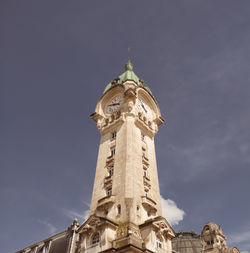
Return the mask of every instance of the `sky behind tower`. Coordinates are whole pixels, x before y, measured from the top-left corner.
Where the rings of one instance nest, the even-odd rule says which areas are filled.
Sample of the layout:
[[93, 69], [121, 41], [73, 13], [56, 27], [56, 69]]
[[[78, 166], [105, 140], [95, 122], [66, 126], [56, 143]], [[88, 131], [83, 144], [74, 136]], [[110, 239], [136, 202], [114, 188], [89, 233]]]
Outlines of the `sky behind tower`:
[[250, 105], [250, 2], [246, 0], [198, 0], [178, 1], [174, 0], [80, 1], [52, 0], [35, 1], [29, 0], [17, 1], [1, 0], [0, 5], [0, 155], [0, 193], [1, 213], [0, 252], [10, 253], [65, 229], [71, 224], [74, 217], [84, 220], [90, 204], [100, 135], [94, 123], [89, 117], [107, 84], [122, 73], [129, 54], [136, 74], [147, 83], [158, 103], [166, 123], [161, 126], [155, 139], [160, 187], [165, 212], [172, 215], [174, 229], [193, 230], [199, 234], [206, 221], [213, 221], [221, 226], [228, 239], [228, 246], [236, 246], [242, 251], [250, 251]]

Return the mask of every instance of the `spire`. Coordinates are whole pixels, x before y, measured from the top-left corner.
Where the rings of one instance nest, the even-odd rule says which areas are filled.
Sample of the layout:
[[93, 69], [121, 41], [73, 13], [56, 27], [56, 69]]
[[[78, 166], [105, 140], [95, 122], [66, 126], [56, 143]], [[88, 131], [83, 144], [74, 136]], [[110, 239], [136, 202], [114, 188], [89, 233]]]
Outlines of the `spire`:
[[115, 85], [118, 84], [122, 84], [127, 81], [130, 80], [130, 81], [134, 81], [138, 86], [142, 86], [143, 87], [152, 95], [151, 91], [150, 90], [143, 80], [140, 79], [133, 71], [133, 66], [130, 61], [130, 59], [128, 56], [128, 60], [126, 64], [125, 65], [125, 72], [119, 76], [119, 77], [115, 79], [106, 86], [103, 93], [107, 92], [107, 91]]
[[128, 61], [125, 65], [125, 71], [129, 71], [127, 70], [132, 71], [133, 70], [133, 66], [130, 61], [130, 58], [128, 58]]

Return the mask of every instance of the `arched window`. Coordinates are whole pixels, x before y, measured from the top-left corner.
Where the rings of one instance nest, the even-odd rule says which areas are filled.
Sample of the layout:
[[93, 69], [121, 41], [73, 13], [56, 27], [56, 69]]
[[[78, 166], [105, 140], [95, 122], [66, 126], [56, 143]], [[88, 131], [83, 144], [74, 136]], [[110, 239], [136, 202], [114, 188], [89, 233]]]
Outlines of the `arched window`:
[[92, 244], [96, 244], [100, 242], [100, 237], [99, 233], [96, 233], [92, 238]]

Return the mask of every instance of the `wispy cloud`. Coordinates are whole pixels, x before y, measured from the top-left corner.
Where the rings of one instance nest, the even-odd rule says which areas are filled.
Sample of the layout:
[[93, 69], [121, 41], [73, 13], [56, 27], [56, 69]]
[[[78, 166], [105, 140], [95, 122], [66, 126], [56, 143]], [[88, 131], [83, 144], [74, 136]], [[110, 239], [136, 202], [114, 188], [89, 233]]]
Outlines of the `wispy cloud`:
[[178, 208], [176, 204], [173, 200], [168, 199], [164, 199], [161, 195], [162, 213], [163, 217], [166, 218], [168, 222], [172, 225], [178, 225], [181, 220], [183, 220], [185, 213], [182, 209]]
[[84, 222], [88, 217], [89, 213], [89, 210], [86, 210], [81, 213], [78, 211], [76, 211], [64, 208], [63, 210], [63, 214], [72, 220], [76, 218], [77, 218], [80, 223]]
[[246, 231], [242, 233], [233, 234], [229, 236], [228, 235], [228, 240], [229, 240], [231, 244], [235, 244], [245, 242], [245, 241], [249, 242], [250, 240], [250, 231]]
[[247, 230], [247, 231], [236, 233], [234, 233], [228, 236], [228, 242], [231, 246], [235, 246], [239, 247], [239, 248], [244, 251], [240, 251], [242, 252], [249, 253], [248, 251], [250, 250], [250, 230]]
[[40, 220], [37, 221], [41, 224], [45, 225], [46, 226], [48, 230], [48, 234], [51, 235], [55, 234], [57, 230], [57, 228], [53, 225], [47, 221], [43, 220], [38, 219]]

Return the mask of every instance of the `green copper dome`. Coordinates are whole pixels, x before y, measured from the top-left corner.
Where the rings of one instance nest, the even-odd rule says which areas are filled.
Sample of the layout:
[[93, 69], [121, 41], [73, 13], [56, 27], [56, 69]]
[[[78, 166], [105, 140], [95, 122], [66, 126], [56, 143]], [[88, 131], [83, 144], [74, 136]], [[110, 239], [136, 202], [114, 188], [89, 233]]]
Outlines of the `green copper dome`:
[[107, 92], [109, 89], [118, 84], [122, 84], [127, 81], [134, 81], [138, 86], [142, 86], [143, 87], [151, 94], [152, 94], [150, 90], [146, 84], [145, 85], [144, 81], [139, 78], [133, 71], [133, 66], [128, 58], [128, 62], [125, 65], [125, 72], [108, 84], [104, 90], [103, 94], [104, 93]]

